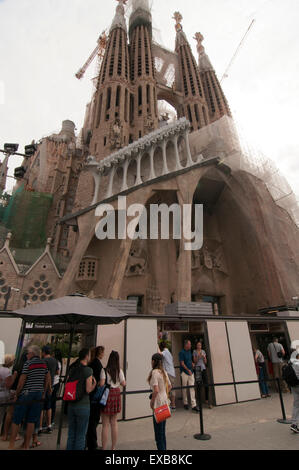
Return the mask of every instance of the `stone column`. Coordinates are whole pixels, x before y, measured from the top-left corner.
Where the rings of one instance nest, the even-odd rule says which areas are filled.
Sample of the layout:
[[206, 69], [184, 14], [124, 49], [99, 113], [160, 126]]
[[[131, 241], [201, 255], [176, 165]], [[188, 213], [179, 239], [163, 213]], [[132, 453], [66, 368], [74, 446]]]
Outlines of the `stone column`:
[[183, 168], [181, 164], [179, 155], [178, 146], [178, 135], [175, 135], [172, 140], [172, 141], [174, 145], [175, 152], [176, 164], [176, 171], [177, 171]]
[[141, 177], [141, 160], [142, 156], [141, 151], [137, 156], [136, 160], [137, 164], [137, 173], [136, 178], [135, 185], [139, 185], [143, 183]]
[[191, 302], [192, 276], [192, 264], [191, 251], [186, 251], [184, 248], [186, 241], [184, 238], [184, 233], [183, 206], [185, 204], [192, 204], [192, 195], [189, 193], [178, 191], [177, 194], [179, 205], [180, 203], [182, 217], [181, 218], [181, 232], [182, 234], [180, 242], [180, 251], [179, 256], [177, 262], [177, 269], [178, 273], [177, 298], [178, 302]]
[[127, 180], [127, 175], [129, 164], [130, 163], [127, 159], [123, 165], [123, 182], [121, 191], [124, 191], [128, 189]]
[[189, 140], [189, 135], [187, 131], [184, 134], [185, 141], [187, 154], [187, 166], [190, 166], [194, 164], [193, 160], [192, 159], [190, 147]]
[[113, 192], [113, 182], [116, 169], [115, 165], [114, 167], [113, 165], [109, 173], [109, 182], [106, 195], [106, 199], [110, 198], [112, 196]]
[[169, 173], [169, 170], [167, 166], [167, 160], [166, 147], [167, 143], [165, 139], [162, 143], [163, 162], [163, 172], [162, 174], [164, 175]]
[[154, 166], [154, 159], [155, 147], [151, 147], [150, 152], [150, 176], [149, 178], [150, 180], [156, 178]]
[[101, 180], [101, 176], [99, 173], [95, 172], [93, 172], [93, 175], [95, 183], [95, 187], [93, 200], [91, 204], [92, 205], [96, 204], [98, 201], [100, 185]]

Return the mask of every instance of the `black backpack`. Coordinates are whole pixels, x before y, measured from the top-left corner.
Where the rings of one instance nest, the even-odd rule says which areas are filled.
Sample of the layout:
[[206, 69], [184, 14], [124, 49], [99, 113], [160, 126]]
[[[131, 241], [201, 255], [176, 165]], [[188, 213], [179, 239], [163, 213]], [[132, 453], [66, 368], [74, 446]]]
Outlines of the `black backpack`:
[[289, 387], [294, 387], [298, 385], [299, 385], [299, 379], [298, 379], [295, 371], [292, 365], [292, 363], [288, 363], [288, 364], [283, 366], [282, 371], [282, 376], [283, 380], [287, 383]]

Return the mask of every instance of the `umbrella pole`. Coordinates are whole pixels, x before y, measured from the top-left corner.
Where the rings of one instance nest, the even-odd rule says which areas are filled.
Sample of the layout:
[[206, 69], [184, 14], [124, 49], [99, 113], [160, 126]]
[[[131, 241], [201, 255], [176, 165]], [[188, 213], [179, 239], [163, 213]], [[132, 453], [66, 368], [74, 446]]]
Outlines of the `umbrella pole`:
[[[67, 380], [70, 363], [70, 359], [75, 328], [73, 324], [72, 327], [70, 331], [70, 338], [68, 355], [67, 362], [66, 370], [64, 380], [63, 388], [63, 392], [62, 397], [64, 394], [65, 385]], [[60, 450], [61, 440], [63, 421], [65, 405], [65, 402], [62, 400], [61, 412], [60, 417], [58, 434], [57, 441], [56, 450]]]
[[25, 333], [26, 321], [24, 320], [22, 320], [22, 322], [19, 335], [16, 351], [15, 358], [15, 364], [18, 364], [22, 349], [24, 341]]

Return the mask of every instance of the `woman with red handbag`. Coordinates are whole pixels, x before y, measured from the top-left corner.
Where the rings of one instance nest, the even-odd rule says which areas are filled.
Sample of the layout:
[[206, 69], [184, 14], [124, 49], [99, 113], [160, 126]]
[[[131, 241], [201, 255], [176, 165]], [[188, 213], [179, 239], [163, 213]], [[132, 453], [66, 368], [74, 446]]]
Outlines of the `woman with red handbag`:
[[155, 439], [156, 441], [157, 449], [162, 451], [166, 449], [166, 421], [171, 415], [170, 411], [168, 394], [171, 389], [171, 384], [169, 378], [162, 365], [163, 356], [157, 353], [152, 356], [152, 370], [148, 378], [148, 382], [150, 385], [153, 392], [150, 397], [151, 400], [150, 405], [154, 412], [153, 420], [154, 424]]

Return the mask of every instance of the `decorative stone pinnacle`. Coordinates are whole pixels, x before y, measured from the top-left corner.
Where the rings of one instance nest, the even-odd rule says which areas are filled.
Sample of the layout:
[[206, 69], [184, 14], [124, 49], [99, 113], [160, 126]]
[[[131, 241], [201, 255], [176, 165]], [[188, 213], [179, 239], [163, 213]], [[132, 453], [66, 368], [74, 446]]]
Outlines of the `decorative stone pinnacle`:
[[198, 53], [204, 52], [204, 46], [202, 46], [202, 41], [204, 40], [204, 36], [199, 32], [197, 32], [194, 37], [194, 38], [197, 42], [197, 47]]
[[183, 20], [183, 17], [180, 12], [175, 12], [173, 18], [176, 22], [175, 28], [177, 32], [182, 31], [183, 28], [182, 27], [181, 21]]
[[111, 27], [110, 31], [114, 28], [116, 27], [120, 27], [126, 29], [125, 14], [125, 10], [124, 5], [126, 5], [127, 1], [128, 0], [117, 0], [118, 4], [116, 8], [116, 13], [113, 21]]

